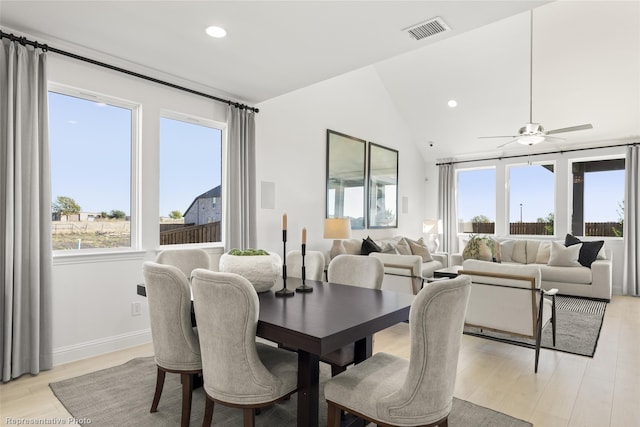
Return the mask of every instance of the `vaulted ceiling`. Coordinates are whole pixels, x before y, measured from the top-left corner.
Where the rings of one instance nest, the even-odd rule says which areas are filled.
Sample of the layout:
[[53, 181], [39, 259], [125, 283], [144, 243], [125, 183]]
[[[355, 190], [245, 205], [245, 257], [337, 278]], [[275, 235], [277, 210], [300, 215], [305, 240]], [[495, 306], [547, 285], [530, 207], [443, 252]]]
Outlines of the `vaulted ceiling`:
[[[398, 1], [21, 1], [3, 0], [0, 4], [0, 24], [4, 30], [27, 34], [63, 49], [208, 92], [254, 104], [365, 66], [374, 66], [410, 131], [426, 159], [582, 146], [640, 140], [640, 1]], [[530, 14], [534, 8], [532, 117], [548, 130], [592, 122], [594, 129], [564, 134], [567, 140], [552, 146], [541, 144], [535, 147], [513, 146], [495, 149], [506, 140], [478, 139], [482, 135], [514, 135], [530, 116]], [[415, 41], [403, 29], [439, 15], [452, 30]], [[223, 26], [229, 34], [223, 40], [207, 37], [203, 30], [209, 25]], [[458, 102], [456, 109], [446, 106], [450, 98]]]

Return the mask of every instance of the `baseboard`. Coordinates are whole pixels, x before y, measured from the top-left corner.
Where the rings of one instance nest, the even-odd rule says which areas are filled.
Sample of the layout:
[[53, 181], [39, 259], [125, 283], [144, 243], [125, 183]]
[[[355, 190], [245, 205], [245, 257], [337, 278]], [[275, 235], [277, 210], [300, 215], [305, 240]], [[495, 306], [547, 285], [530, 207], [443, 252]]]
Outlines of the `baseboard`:
[[144, 344], [151, 342], [151, 329], [142, 330], [94, 340], [68, 346], [60, 347], [53, 349], [53, 365], [55, 366], [95, 356]]

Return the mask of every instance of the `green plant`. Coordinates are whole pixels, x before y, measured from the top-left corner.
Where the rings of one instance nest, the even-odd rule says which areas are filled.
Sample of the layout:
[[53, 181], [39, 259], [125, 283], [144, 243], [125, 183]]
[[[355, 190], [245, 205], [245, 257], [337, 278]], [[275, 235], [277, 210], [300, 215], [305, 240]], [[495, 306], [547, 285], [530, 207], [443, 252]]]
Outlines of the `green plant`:
[[624, 201], [620, 201], [622, 202], [618, 202], [618, 209], [616, 210], [618, 214], [619, 218], [618, 219], [619, 226], [617, 227], [613, 227], [612, 230], [615, 236], [618, 237], [623, 237], [624, 215]]
[[68, 215], [77, 214], [81, 212], [81, 208], [76, 202], [73, 198], [65, 196], [58, 196], [56, 200], [52, 205], [53, 212], [58, 213], [61, 215]]
[[243, 250], [238, 249], [234, 248], [235, 249], [231, 249], [228, 253], [229, 255], [240, 256], [259, 256], [268, 255], [270, 254], [266, 251], [261, 249], [255, 249], [251, 248]]
[[126, 217], [126, 213], [120, 210], [111, 210], [108, 216], [112, 219], [122, 219]]
[[554, 213], [550, 213], [544, 218], [538, 218], [537, 221], [539, 223], [545, 223], [544, 230], [545, 228], [545, 234], [549, 235], [553, 235], [554, 231]]
[[487, 216], [483, 215], [475, 215], [471, 220], [472, 223], [490, 223], [492, 222]]
[[169, 213], [169, 217], [173, 219], [179, 219], [183, 217], [182, 213], [178, 210], [174, 210]]

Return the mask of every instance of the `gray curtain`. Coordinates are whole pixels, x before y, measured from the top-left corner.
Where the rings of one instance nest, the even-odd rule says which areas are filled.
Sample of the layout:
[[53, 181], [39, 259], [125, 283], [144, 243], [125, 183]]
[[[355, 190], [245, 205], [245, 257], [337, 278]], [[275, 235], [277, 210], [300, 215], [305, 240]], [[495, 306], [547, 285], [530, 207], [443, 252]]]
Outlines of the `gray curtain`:
[[441, 164], [439, 168], [438, 193], [438, 219], [442, 221], [443, 229], [443, 233], [440, 250], [449, 253], [456, 253], [458, 249], [456, 201], [455, 174], [455, 168], [453, 164]]
[[0, 317], [2, 328], [0, 355], [2, 381], [8, 381], [25, 373], [35, 374], [52, 366], [51, 289], [52, 263], [50, 221], [51, 210], [46, 61], [46, 53], [3, 38], [1, 42], [0, 63], [0, 274], [2, 278], [2, 291], [0, 295]]
[[225, 250], [235, 248], [243, 249], [256, 247], [256, 177], [255, 154], [255, 112], [229, 105], [228, 114], [228, 133], [226, 179], [226, 201], [224, 225], [225, 231]]
[[639, 168], [640, 156], [640, 146], [635, 145], [627, 147], [625, 180], [624, 225], [623, 224], [624, 244], [623, 292], [626, 295], [640, 296], [640, 224], [639, 220], [640, 210], [639, 194], [640, 190], [639, 186], [640, 178]]

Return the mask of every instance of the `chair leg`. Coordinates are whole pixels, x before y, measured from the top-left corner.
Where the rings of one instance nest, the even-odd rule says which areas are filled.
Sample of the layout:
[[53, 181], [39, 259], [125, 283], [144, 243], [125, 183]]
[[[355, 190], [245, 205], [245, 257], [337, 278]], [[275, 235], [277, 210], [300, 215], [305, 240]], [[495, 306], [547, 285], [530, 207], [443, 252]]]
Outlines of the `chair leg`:
[[555, 295], [556, 294], [552, 295], [552, 331], [553, 345], [555, 348], [556, 344], [556, 300]]
[[153, 400], [152, 405], [150, 411], [152, 413], [157, 412], [157, 408], [162, 393], [166, 372], [158, 366], [157, 369], [157, 373], [156, 386]]
[[207, 394], [206, 398], [205, 411], [203, 418], [203, 422], [202, 427], [210, 427], [211, 425], [214, 408], [214, 402]]
[[244, 419], [243, 426], [246, 427], [254, 427], [255, 423], [255, 413], [254, 408], [244, 408], [243, 412], [244, 414]]
[[334, 377], [339, 374], [343, 372], [347, 369], [346, 366], [341, 366], [332, 364], [331, 367], [331, 376]]
[[189, 373], [181, 373], [182, 393], [182, 408], [181, 423], [181, 427], [188, 427], [190, 423], [190, 419], [192, 398], [192, 382], [193, 376]]
[[448, 427], [448, 417], [444, 419], [438, 426], [439, 427]]
[[339, 427], [341, 423], [341, 409], [331, 402], [327, 400], [327, 411], [328, 409], [327, 418], [327, 427]]

